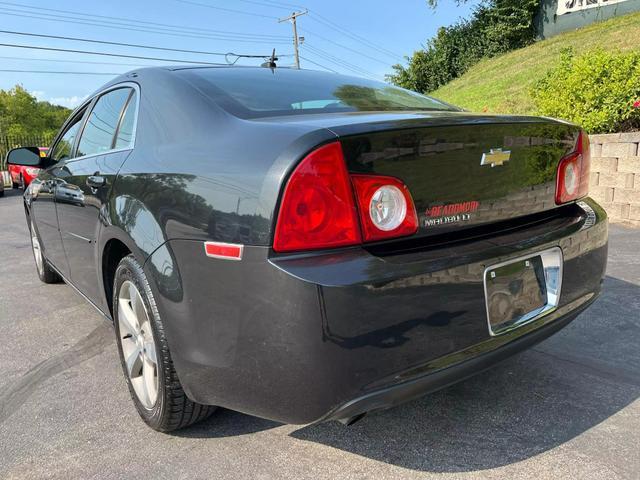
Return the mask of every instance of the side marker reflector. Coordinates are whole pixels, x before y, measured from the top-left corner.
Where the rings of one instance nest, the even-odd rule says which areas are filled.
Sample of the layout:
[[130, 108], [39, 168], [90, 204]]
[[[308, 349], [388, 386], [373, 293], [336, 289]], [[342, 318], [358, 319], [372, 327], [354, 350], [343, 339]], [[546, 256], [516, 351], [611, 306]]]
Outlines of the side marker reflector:
[[204, 242], [205, 252], [208, 257], [229, 260], [234, 260], [238, 261], [242, 259], [244, 245], [218, 242]]

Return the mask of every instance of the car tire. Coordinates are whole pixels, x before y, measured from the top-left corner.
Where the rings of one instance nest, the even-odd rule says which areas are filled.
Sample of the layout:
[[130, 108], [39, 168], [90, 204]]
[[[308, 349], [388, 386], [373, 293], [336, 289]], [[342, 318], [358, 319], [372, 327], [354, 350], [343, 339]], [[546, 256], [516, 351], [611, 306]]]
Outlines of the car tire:
[[62, 279], [58, 273], [51, 267], [43, 252], [39, 236], [32, 219], [28, 218], [32, 249], [38, 276], [41, 281], [48, 284], [58, 283], [62, 281]]
[[152, 429], [162, 432], [166, 432], [182, 428], [207, 418], [215, 411], [216, 407], [197, 403], [188, 398], [182, 387], [175, 370], [163, 326], [152, 291], [142, 268], [132, 254], [121, 260], [115, 272], [113, 294], [113, 305], [114, 323], [119, 353], [124, 375], [133, 401], [140, 416]]
[[17, 184], [19, 183], [12, 182], [12, 189], [17, 189], [19, 185]]

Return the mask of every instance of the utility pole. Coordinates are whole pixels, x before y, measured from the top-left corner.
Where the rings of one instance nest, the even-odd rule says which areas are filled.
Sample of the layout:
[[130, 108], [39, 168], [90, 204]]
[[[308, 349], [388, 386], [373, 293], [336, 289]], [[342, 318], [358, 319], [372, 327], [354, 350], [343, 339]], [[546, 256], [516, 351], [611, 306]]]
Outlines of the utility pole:
[[299, 51], [299, 38], [297, 32], [297, 25], [296, 21], [297, 17], [307, 14], [308, 10], [303, 11], [305, 12], [293, 12], [290, 16], [278, 20], [279, 24], [280, 23], [291, 20], [293, 28], [293, 37], [295, 61], [295, 67], [300, 70]]

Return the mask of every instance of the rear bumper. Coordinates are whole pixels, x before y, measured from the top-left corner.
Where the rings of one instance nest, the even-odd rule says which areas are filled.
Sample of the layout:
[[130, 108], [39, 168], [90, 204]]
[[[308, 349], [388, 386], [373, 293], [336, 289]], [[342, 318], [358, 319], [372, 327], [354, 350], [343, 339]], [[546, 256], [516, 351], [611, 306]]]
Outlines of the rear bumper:
[[[273, 258], [265, 247], [247, 247], [242, 263], [204, 259], [201, 241], [171, 240], [144, 264], [154, 290], [180, 380], [191, 399], [287, 423], [304, 424], [331, 419], [343, 420], [367, 411], [389, 407], [470, 376], [543, 339], [566, 325], [598, 296], [605, 270], [607, 253], [607, 222], [605, 212], [590, 199], [564, 216], [486, 238], [382, 257], [360, 248], [331, 252]], [[564, 256], [563, 285], [558, 309], [513, 331], [492, 338], [487, 327], [482, 275], [487, 266], [554, 247], [561, 247]]]
[[[454, 358], [450, 359], [452, 366], [441, 368], [434, 367], [432, 372], [423, 374], [415, 379], [380, 389], [347, 402], [326, 415], [319, 421], [338, 420], [346, 423], [362, 414], [395, 406], [446, 387], [477, 374], [487, 369], [521, 351], [531, 347], [559, 331], [567, 325], [596, 300], [597, 295], [588, 295], [549, 318], [543, 326], [531, 325], [527, 334], [519, 336], [514, 339], [507, 339], [498, 346], [486, 345], [486, 353], [477, 353], [485, 349], [479, 345], [469, 351], [456, 353]], [[427, 365], [418, 370], [430, 370]], [[441, 363], [447, 363], [447, 358], [441, 359]], [[467, 356], [468, 360], [460, 360]]]

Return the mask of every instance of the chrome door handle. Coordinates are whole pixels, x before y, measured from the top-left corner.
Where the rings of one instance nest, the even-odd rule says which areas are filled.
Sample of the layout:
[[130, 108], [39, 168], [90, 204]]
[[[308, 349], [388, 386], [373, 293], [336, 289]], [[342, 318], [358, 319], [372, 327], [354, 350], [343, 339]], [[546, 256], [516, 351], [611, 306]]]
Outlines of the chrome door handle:
[[102, 187], [106, 185], [106, 180], [104, 177], [96, 175], [92, 175], [94, 176], [89, 176], [86, 181], [87, 186], [91, 187], [92, 188], [98, 188]]

